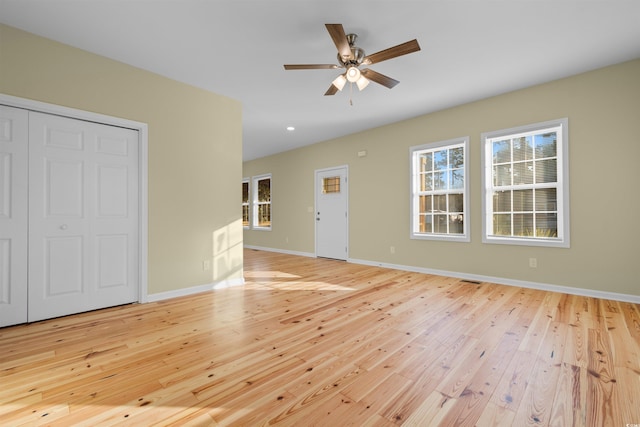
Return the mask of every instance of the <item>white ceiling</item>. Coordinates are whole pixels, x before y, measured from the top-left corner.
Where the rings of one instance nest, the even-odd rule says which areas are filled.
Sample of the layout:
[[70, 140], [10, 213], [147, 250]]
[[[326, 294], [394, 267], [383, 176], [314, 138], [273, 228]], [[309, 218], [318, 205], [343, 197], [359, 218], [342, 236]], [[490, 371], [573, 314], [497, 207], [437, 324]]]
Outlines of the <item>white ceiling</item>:
[[[249, 160], [428, 113], [483, 98], [640, 57], [640, 0], [627, 0], [321, 0], [0, 0], [0, 22], [239, 100], [243, 106], [243, 159]], [[402, 82], [391, 90], [372, 82], [362, 93], [354, 86], [351, 107], [348, 87], [333, 96], [322, 96], [340, 70], [285, 71], [282, 64], [313, 63], [336, 63], [336, 49], [323, 24], [338, 23], [359, 36], [357, 44], [369, 54], [417, 38], [422, 51], [375, 64], [369, 67]], [[296, 127], [294, 133], [284, 130], [289, 125]]]

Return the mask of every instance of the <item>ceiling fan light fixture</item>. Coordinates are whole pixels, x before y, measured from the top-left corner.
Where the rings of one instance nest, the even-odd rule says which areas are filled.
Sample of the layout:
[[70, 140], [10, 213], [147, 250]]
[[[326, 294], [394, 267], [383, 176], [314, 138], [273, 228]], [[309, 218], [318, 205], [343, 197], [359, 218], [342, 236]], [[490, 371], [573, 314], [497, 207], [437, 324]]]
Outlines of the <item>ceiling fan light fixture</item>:
[[335, 79], [334, 79], [332, 83], [337, 89], [341, 91], [345, 85], [347, 80], [343, 74], [341, 74]]
[[360, 78], [361, 74], [360, 70], [356, 67], [354, 66], [350, 66], [352, 67], [349, 67], [346, 73], [346, 78], [349, 82], [353, 83], [357, 82]]
[[342, 90], [348, 80], [351, 90], [355, 82], [361, 92], [371, 81], [390, 89], [400, 82], [368, 68], [362, 71], [358, 68], [374, 64], [418, 51], [421, 49], [416, 39], [367, 55], [364, 50], [355, 45], [357, 35], [353, 33], [346, 34], [342, 24], [324, 24], [337, 50], [336, 58], [339, 65], [331, 64], [284, 64], [285, 70], [305, 70], [342, 68], [346, 71], [334, 80], [324, 94], [326, 96], [331, 96]]
[[366, 78], [363, 76], [361, 76], [356, 82], [357, 85], [359, 90], [361, 91], [368, 86], [368, 85], [370, 81]]

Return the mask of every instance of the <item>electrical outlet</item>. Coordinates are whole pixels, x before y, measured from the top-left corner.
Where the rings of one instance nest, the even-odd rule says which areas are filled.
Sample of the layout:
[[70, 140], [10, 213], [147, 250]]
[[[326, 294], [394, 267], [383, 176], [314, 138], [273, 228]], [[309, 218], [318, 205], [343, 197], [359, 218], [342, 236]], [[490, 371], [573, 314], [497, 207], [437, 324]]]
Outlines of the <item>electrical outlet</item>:
[[207, 271], [210, 270], [211, 266], [210, 264], [210, 260], [203, 260], [202, 265], [203, 271]]
[[529, 267], [532, 268], [537, 268], [537, 258], [529, 258]]
[[390, 252], [391, 254], [395, 254], [395, 248], [394, 246], [390, 246]]

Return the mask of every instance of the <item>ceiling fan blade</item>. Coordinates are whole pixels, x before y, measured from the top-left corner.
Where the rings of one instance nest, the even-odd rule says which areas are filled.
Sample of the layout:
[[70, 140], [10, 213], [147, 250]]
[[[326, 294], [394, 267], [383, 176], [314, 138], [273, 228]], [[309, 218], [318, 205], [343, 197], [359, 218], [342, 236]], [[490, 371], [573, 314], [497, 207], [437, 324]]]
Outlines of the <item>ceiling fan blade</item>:
[[368, 79], [384, 86], [390, 89], [397, 85], [400, 82], [387, 76], [377, 72], [370, 69], [365, 69], [361, 71], [362, 75]]
[[415, 52], [420, 50], [420, 47], [416, 39], [415, 39], [396, 46], [374, 53], [365, 57], [362, 63], [367, 65], [377, 63], [400, 56]]
[[297, 70], [318, 69], [335, 69], [339, 68], [339, 66], [334, 64], [285, 64], [284, 66], [285, 70]]
[[326, 92], [325, 92], [324, 96], [332, 95], [336, 94], [338, 92], [338, 88], [334, 85], [332, 83]]
[[326, 27], [340, 55], [344, 59], [354, 59], [353, 54], [350, 47], [345, 33], [342, 24], [325, 24]]

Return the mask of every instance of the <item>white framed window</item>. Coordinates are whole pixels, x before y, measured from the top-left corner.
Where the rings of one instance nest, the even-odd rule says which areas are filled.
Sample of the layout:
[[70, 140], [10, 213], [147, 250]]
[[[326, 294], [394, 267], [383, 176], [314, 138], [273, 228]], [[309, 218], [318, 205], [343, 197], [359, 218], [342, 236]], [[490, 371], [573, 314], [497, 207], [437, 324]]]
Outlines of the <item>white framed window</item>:
[[411, 231], [410, 238], [415, 239], [448, 240], [466, 242], [470, 241], [468, 208], [469, 192], [467, 180], [468, 174], [468, 166], [467, 157], [469, 137], [455, 139], [410, 147], [411, 180]]
[[568, 118], [482, 134], [483, 190], [483, 242], [537, 246], [569, 247], [569, 182], [568, 159]]
[[271, 230], [272, 221], [271, 214], [271, 174], [267, 174], [263, 175], [252, 177], [252, 187], [253, 191], [252, 204], [252, 216], [251, 220], [253, 229], [267, 230]]
[[249, 178], [244, 178], [242, 181], [242, 223], [244, 228], [250, 228], [250, 182]]

